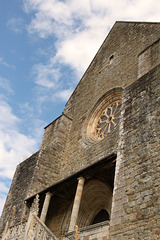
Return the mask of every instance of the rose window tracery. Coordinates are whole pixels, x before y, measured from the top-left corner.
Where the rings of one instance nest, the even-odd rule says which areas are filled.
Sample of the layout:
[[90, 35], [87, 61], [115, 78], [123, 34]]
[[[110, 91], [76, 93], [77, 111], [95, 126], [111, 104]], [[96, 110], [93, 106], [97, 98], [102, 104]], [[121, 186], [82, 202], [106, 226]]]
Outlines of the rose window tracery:
[[122, 106], [122, 94], [123, 90], [121, 87], [117, 87], [110, 90], [100, 97], [94, 105], [83, 124], [83, 129], [82, 136], [83, 134], [84, 143], [89, 145], [95, 142], [96, 141], [100, 141], [104, 139], [105, 137], [109, 139], [109, 135], [115, 132], [114, 130], [118, 131], [117, 125], [119, 124], [121, 116]]
[[104, 110], [99, 118], [95, 131], [95, 135], [99, 138], [103, 138], [107, 135], [116, 127], [119, 122], [121, 113], [121, 102], [119, 101], [117, 101], [113, 103]]

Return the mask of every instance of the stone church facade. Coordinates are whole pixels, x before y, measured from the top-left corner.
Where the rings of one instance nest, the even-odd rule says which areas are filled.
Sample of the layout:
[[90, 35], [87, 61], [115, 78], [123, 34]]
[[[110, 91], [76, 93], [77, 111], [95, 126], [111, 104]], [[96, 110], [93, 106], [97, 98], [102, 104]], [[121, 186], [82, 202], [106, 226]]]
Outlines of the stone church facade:
[[1, 218], [0, 232], [2, 240], [29, 240], [38, 239], [45, 240], [49, 239], [112, 240], [143, 240], [160, 239], [160, 124], [160, 23], [130, 22], [116, 22], [105, 40], [68, 101], [61, 116], [45, 127], [45, 131], [39, 151], [18, 165], [7, 198]]

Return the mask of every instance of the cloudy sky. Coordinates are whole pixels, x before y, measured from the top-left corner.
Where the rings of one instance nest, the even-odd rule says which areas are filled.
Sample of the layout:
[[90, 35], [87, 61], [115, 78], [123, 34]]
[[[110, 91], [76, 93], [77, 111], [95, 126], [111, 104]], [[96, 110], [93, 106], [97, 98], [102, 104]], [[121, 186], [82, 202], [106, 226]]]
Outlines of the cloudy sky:
[[1, 212], [16, 166], [19, 163], [38, 150], [43, 134], [43, 128], [61, 114], [64, 108], [66, 102], [77, 84], [111, 28], [116, 20], [137, 21], [159, 21], [160, 0], [51, 0], [2, 0], [0, 3], [0, 30], [1, 34], [0, 49], [0, 212]]

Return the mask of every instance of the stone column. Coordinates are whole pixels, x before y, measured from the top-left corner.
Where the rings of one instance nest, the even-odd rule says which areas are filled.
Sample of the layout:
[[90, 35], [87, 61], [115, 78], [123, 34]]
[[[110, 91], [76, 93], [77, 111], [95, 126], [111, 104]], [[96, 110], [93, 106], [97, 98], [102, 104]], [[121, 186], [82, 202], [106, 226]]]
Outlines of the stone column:
[[47, 192], [45, 198], [42, 210], [41, 214], [40, 219], [44, 224], [46, 219], [46, 218], [49, 205], [51, 197], [52, 197], [52, 194], [49, 192]]
[[83, 190], [84, 183], [85, 179], [83, 177], [79, 177], [81, 178], [78, 178], [78, 183], [76, 192], [74, 201], [72, 211], [70, 222], [69, 228], [69, 232], [74, 231], [74, 228], [77, 223], [77, 221], [79, 210], [81, 199], [82, 194]]

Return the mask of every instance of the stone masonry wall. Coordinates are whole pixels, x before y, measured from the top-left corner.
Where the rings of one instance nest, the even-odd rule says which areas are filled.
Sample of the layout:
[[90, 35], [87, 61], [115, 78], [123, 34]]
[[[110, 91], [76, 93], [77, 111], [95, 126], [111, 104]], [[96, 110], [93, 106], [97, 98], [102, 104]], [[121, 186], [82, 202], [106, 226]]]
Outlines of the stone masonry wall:
[[62, 116], [52, 123], [46, 128], [41, 146], [39, 153], [38, 159], [31, 185], [30, 192], [29, 192], [27, 197], [31, 196], [35, 193], [41, 191], [47, 187], [58, 181], [61, 175], [60, 168], [61, 170], [61, 164], [63, 163], [64, 159], [64, 151], [66, 143], [68, 139], [68, 134], [70, 133], [70, 129], [72, 122], [72, 120], [64, 115], [62, 115]]
[[[118, 87], [125, 88], [137, 80], [138, 72], [138, 56], [146, 49], [160, 39], [160, 25], [155, 23], [139, 23], [117, 22], [112, 29], [95, 57], [78, 85], [68, 102], [62, 116], [46, 128], [34, 177], [34, 181], [32, 181], [32, 192], [27, 196], [30, 196], [46, 188], [84, 168], [117, 151], [119, 135], [119, 126], [109, 135], [101, 141], [92, 141], [92, 144], [86, 141], [86, 136], [84, 136], [84, 128], [86, 124], [86, 120], [99, 99], [107, 92], [112, 89]], [[158, 60], [154, 63], [158, 65]]]
[[131, 239], [137, 240], [139, 239], [144, 240], [159, 239], [160, 235], [160, 189], [159, 185], [160, 181], [160, 126], [160, 99], [159, 95], [160, 89], [160, 66], [158, 66], [126, 89], [124, 92], [123, 109], [122, 115], [123, 119], [123, 128], [120, 137], [121, 144], [118, 151], [117, 163], [119, 166], [116, 172], [115, 186], [113, 199], [110, 235], [110, 240], [127, 240]]
[[159, 64], [160, 64], [160, 39], [159, 39], [141, 53], [139, 54], [138, 61], [138, 78], [139, 78], [148, 72], [152, 69]]
[[[89, 226], [83, 228], [79, 228], [78, 232], [79, 232], [78, 236], [80, 240], [109, 240], [109, 224], [106, 220], [106, 222], [99, 223]], [[66, 240], [71, 240], [75, 239], [74, 236], [75, 234], [72, 232], [66, 234], [66, 238], [63, 239]]]
[[[73, 120], [69, 140], [66, 145], [66, 146], [63, 164], [61, 171], [62, 179], [85, 167], [98, 161], [102, 158], [109, 155], [110, 153], [117, 152], [118, 140], [118, 133], [114, 132], [101, 141], [94, 141], [90, 144], [86, 143], [86, 139], [82, 132], [88, 116], [99, 99], [107, 92], [113, 88], [118, 87], [123, 87], [124, 89], [135, 81], [136, 81], [138, 74], [138, 54], [151, 45], [160, 38], [160, 29], [159, 24], [129, 23], [118, 22], [114, 26], [86, 72], [66, 106], [64, 112], [70, 116], [71, 115]], [[73, 113], [70, 104], [72, 101]], [[113, 54], [112, 61], [110, 59]]]
[[[139, 54], [150, 46], [160, 38], [160, 28], [158, 23], [120, 22], [116, 22], [109, 33], [81, 80], [67, 103], [65, 109], [65, 113], [72, 118], [75, 113], [80, 114], [82, 118], [86, 115], [86, 111], [88, 111], [104, 93], [115, 87], [122, 87], [124, 88], [128, 86], [136, 80], [138, 75], [138, 58]], [[156, 66], [152, 61], [152, 67]]]
[[25, 199], [29, 190], [31, 181], [32, 179], [37, 159], [38, 152], [37, 152], [23, 162], [18, 165], [14, 176], [13, 179], [7, 198], [1, 218], [1, 225], [0, 232], [2, 232], [4, 228], [7, 221], [8, 221], [10, 227], [26, 220], [27, 220], [28, 216], [28, 210], [24, 203], [24, 199]]

